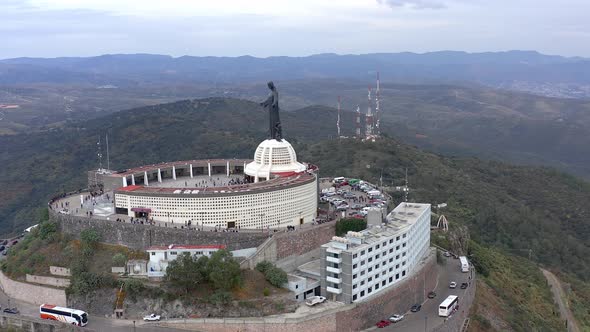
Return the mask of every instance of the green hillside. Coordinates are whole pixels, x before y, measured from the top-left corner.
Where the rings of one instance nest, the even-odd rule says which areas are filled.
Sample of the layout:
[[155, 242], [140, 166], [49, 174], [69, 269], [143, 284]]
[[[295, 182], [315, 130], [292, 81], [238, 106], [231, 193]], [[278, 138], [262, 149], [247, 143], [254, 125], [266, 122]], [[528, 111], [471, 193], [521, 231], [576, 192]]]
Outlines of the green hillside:
[[[590, 262], [586, 259], [590, 254], [590, 225], [588, 208], [585, 203], [590, 201], [590, 184], [550, 169], [513, 166], [497, 162], [488, 162], [472, 159], [442, 157], [387, 138], [375, 143], [362, 143], [351, 139], [333, 140], [334, 124], [331, 120], [335, 110], [323, 107], [310, 107], [294, 112], [285, 112], [281, 115], [286, 137], [295, 144], [300, 159], [318, 164], [322, 175], [350, 175], [378, 181], [382, 174], [384, 184], [402, 184], [405, 170], [408, 169], [411, 200], [435, 203], [447, 202], [449, 206], [444, 212], [452, 223], [468, 225], [472, 238], [483, 243], [507, 249], [532, 249], [534, 259], [549, 266], [559, 268], [585, 279], [590, 272]], [[99, 136], [109, 132], [112, 168], [121, 169], [142, 164], [171, 160], [223, 157], [251, 157], [257, 144], [266, 136], [266, 113], [255, 103], [232, 99], [213, 98], [146, 107], [117, 113], [89, 122], [80, 122], [63, 129], [33, 134], [0, 137], [0, 163], [10, 166], [0, 169], [0, 232], [18, 231], [34, 222], [35, 208], [42, 206], [54, 194], [83, 187], [85, 183], [85, 171], [97, 166], [96, 145]], [[353, 118], [353, 114], [346, 112], [345, 117]]]

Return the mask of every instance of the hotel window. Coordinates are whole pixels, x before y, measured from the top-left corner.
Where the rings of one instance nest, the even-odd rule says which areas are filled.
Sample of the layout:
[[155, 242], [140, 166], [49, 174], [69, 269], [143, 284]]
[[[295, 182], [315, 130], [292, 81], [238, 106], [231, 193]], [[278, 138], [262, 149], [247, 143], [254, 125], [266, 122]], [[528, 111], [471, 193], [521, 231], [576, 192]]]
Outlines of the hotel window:
[[363, 291], [365, 290], [361, 291], [360, 295], [362, 298], [365, 294], [365, 291]]
[[397, 281], [399, 278], [399, 273], [397, 273], [395, 277]]
[[406, 271], [404, 269], [402, 272], [402, 276], [405, 276], [406, 275]]
[[372, 247], [368, 249], [369, 254], [371, 251], [372, 253], [373, 248]]
[[357, 299], [357, 295], [355, 295], [357, 294], [353, 295], [353, 301]]
[[357, 264], [354, 264], [353, 267], [353, 269], [357, 268]]

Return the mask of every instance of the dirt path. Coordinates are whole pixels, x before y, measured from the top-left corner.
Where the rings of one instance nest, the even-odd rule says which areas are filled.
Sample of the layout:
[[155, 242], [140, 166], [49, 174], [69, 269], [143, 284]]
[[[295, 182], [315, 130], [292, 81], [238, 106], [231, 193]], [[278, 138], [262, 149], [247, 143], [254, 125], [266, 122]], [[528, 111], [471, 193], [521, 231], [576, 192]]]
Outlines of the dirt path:
[[568, 306], [564, 290], [558, 278], [552, 273], [544, 269], [540, 269], [548, 281], [551, 286], [551, 290], [555, 299], [558, 303], [560, 314], [563, 319], [567, 319], [568, 323], [568, 331], [573, 332], [580, 332], [581, 330], [577, 322]]

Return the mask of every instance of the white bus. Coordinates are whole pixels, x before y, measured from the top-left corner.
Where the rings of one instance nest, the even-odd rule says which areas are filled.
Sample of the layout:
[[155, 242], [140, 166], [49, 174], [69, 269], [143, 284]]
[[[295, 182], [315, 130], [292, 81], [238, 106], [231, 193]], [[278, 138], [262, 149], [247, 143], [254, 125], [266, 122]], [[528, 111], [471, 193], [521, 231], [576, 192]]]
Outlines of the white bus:
[[40, 318], [43, 319], [58, 321], [79, 326], [86, 326], [88, 322], [88, 315], [86, 312], [79, 310], [61, 307], [49, 304], [42, 304], [40, 307]]
[[440, 304], [439, 309], [439, 316], [444, 317], [448, 317], [454, 310], [458, 308], [458, 296], [452, 295], [450, 295]]
[[467, 258], [464, 256], [460, 256], [459, 258], [461, 266], [461, 271], [464, 272], [469, 272], [469, 264]]

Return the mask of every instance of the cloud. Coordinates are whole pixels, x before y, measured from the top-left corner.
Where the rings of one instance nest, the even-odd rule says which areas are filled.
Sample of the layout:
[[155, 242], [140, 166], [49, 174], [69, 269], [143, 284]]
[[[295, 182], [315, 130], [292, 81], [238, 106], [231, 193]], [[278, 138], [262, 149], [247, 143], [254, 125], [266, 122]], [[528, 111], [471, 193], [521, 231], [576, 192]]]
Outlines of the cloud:
[[448, 7], [443, 1], [437, 0], [377, 0], [378, 3], [382, 5], [386, 5], [393, 8], [406, 7], [417, 9], [440, 9]]

